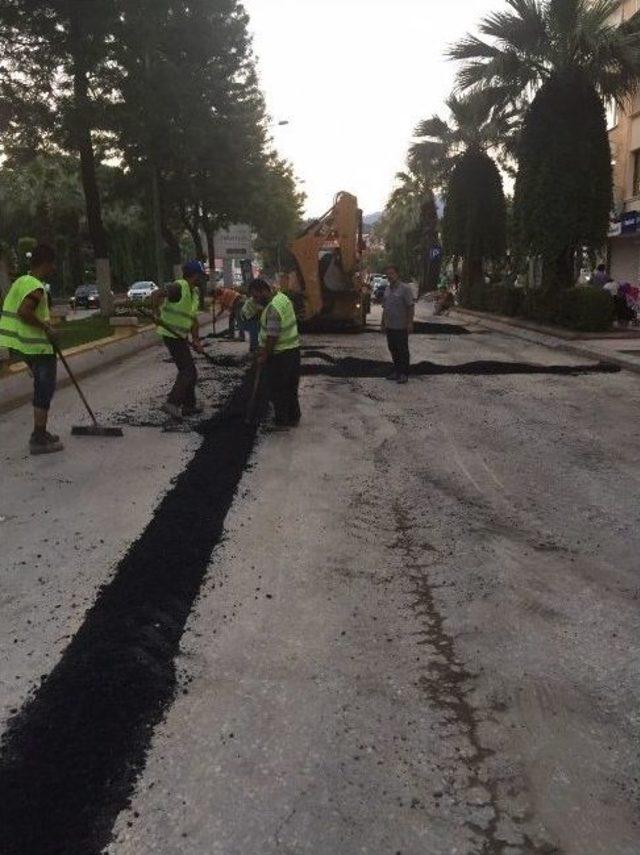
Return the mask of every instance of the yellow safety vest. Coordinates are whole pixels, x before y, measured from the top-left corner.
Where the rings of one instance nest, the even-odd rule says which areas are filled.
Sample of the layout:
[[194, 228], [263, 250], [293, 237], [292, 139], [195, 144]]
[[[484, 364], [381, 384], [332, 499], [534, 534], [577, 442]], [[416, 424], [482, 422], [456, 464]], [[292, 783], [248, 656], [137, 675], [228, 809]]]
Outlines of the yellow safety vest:
[[260, 345], [264, 345], [268, 337], [267, 330], [267, 321], [268, 311], [271, 307], [277, 311], [281, 321], [280, 333], [273, 352], [279, 353], [300, 347], [298, 327], [295, 311], [292, 301], [282, 292], [278, 292], [273, 298], [262, 314], [260, 336]]
[[26, 296], [37, 290], [42, 290], [44, 295], [40, 301], [35, 311], [36, 317], [44, 323], [48, 323], [50, 318], [48, 302], [42, 281], [31, 275], [26, 275], [19, 278], [14, 282], [6, 295], [0, 317], [0, 347], [9, 348], [28, 355], [50, 355], [55, 352], [44, 331], [27, 323], [19, 316], [18, 312]]
[[157, 331], [161, 336], [171, 338], [187, 338], [199, 311], [199, 295], [197, 289], [192, 292], [190, 285], [185, 279], [177, 280], [175, 284], [181, 287], [181, 299], [177, 302], [171, 302], [167, 299], [163, 302], [160, 316], [161, 320], [172, 328], [176, 330], [176, 335], [162, 327], [158, 327]]

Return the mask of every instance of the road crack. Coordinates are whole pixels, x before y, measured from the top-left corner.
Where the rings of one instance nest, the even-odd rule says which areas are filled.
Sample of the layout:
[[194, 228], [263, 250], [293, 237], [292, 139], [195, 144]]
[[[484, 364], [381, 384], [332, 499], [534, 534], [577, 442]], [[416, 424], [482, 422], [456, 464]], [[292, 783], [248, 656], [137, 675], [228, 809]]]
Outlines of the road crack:
[[468, 819], [466, 824], [474, 839], [474, 852], [478, 855], [501, 855], [518, 851], [530, 855], [560, 855], [560, 850], [553, 846], [536, 844], [519, 829], [518, 834], [521, 842], [514, 846], [514, 840], [505, 840], [500, 835], [499, 828], [507, 821], [515, 828], [522, 824], [522, 820], [505, 814], [501, 804], [498, 781], [493, 778], [486, 763], [496, 752], [482, 744], [479, 731], [484, 717], [471, 701], [474, 681], [478, 677], [467, 669], [456, 653], [454, 639], [445, 627], [445, 619], [436, 598], [436, 590], [442, 586], [433, 582], [429, 573], [438, 559], [431, 551], [427, 553], [431, 562], [425, 563], [424, 545], [414, 541], [415, 527], [408, 512], [399, 500], [393, 503], [396, 539], [391, 548], [400, 550], [403, 555], [405, 567], [410, 571], [412, 607], [422, 624], [418, 644], [429, 648], [431, 655], [418, 680], [419, 687], [423, 690], [433, 707], [441, 712], [447, 729], [446, 739], [455, 741], [460, 763], [464, 764], [464, 777], [461, 789], [468, 803], [485, 820]]

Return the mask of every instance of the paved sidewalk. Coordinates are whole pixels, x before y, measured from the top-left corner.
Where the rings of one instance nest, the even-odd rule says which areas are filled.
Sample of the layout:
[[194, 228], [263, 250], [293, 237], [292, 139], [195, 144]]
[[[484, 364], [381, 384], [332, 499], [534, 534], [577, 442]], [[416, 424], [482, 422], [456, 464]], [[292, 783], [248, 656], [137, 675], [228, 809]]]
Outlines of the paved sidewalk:
[[635, 373], [640, 373], [640, 334], [629, 330], [623, 337], [622, 330], [617, 334], [595, 334], [591, 336], [565, 337], [558, 331], [557, 333], [546, 328], [524, 323], [516, 319], [509, 319], [478, 312], [457, 308], [450, 313], [450, 318], [461, 320], [468, 326], [473, 325], [497, 331], [533, 343], [561, 351], [600, 361], [606, 361], [620, 366]]

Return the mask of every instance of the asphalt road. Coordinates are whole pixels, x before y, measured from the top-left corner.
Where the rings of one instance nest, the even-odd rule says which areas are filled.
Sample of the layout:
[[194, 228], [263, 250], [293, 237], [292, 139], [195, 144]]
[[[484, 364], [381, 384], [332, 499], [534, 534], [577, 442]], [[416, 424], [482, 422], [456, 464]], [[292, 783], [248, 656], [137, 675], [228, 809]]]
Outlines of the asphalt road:
[[[601, 372], [582, 360], [469, 325], [465, 329], [425, 327], [411, 342], [418, 373], [405, 387], [383, 381], [386, 347], [380, 335], [306, 337], [302, 425], [295, 433], [253, 436], [238, 417], [241, 398], [194, 433], [162, 434], [157, 411], [173, 372], [155, 348], [86, 382], [102, 418], [125, 425], [124, 440], [69, 440], [65, 454], [37, 460], [24, 453], [30, 413], [26, 407], [0, 418], [0, 539], [2, 550], [0, 723], [5, 731], [0, 777], [3, 854], [239, 855], [276, 853], [446, 855], [549, 854], [633, 855], [640, 850], [638, 803], [639, 652], [640, 440], [636, 426], [640, 391], [634, 374]], [[203, 370], [209, 417], [242, 381], [238, 364]], [[56, 398], [55, 428], [83, 420], [71, 389]], [[215, 344], [219, 356], [241, 353], [241, 345]], [[145, 620], [146, 642], [135, 635]]]

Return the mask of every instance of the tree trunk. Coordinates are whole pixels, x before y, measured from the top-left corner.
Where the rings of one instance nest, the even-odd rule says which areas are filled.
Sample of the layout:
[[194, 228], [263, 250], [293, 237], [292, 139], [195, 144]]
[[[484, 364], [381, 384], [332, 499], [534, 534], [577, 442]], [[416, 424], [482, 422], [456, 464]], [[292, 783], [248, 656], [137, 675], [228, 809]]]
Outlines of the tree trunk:
[[215, 229], [212, 220], [207, 211], [203, 208], [202, 224], [205, 232], [207, 244], [207, 252], [209, 261], [210, 273], [209, 282], [210, 290], [214, 290], [217, 286], [217, 282], [215, 264], [216, 260], [215, 251]]
[[102, 217], [101, 203], [96, 170], [96, 164], [89, 119], [90, 104], [88, 86], [88, 71], [82, 42], [83, 32], [78, 3], [71, 3], [69, 7], [70, 21], [70, 47], [73, 63], [74, 108], [73, 115], [72, 141], [80, 157], [81, 177], [86, 206], [88, 228], [95, 255], [96, 268], [99, 272], [97, 284], [100, 294], [101, 314], [108, 315], [112, 313], [111, 279], [108, 256], [108, 243]]
[[162, 215], [161, 227], [162, 235], [165, 244], [168, 249], [169, 260], [172, 270], [181, 264], [181, 249], [179, 240], [169, 227], [164, 219]]
[[0, 254], [0, 299], [3, 299], [10, 287], [10, 278], [6, 260], [2, 254]]
[[557, 292], [564, 289], [572, 287], [575, 283], [575, 252], [574, 248], [570, 247], [555, 258], [549, 259], [544, 259], [543, 266], [542, 285], [544, 290], [548, 292]]
[[183, 222], [193, 241], [197, 259], [201, 261], [205, 261], [207, 257], [202, 240], [201, 225], [201, 219], [197, 208], [190, 217], [185, 205], [181, 205], [181, 215]]
[[431, 258], [432, 248], [439, 246], [438, 237], [438, 217], [434, 194], [430, 191], [421, 206], [421, 223], [424, 237], [423, 241], [421, 265], [421, 279], [420, 294], [424, 293], [437, 284], [437, 280], [439, 276], [440, 262]]

